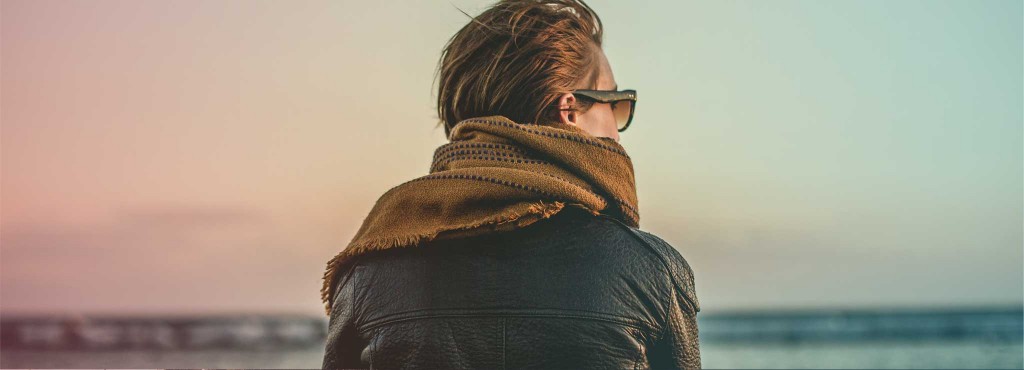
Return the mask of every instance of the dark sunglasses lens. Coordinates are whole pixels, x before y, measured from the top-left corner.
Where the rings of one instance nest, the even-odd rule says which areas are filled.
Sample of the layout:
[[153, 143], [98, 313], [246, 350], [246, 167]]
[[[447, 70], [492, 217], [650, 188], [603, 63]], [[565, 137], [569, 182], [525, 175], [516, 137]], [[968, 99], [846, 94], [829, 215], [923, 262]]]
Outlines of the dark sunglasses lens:
[[630, 118], [633, 107], [633, 102], [629, 100], [624, 100], [615, 102], [613, 110], [619, 131], [625, 128]]

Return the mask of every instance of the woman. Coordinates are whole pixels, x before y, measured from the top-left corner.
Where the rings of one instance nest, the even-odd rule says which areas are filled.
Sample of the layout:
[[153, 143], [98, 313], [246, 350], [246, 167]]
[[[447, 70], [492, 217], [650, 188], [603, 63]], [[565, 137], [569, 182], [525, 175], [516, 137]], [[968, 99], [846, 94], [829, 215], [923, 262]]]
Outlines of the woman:
[[349, 245], [329, 262], [321, 292], [330, 318], [323, 368], [700, 368], [696, 314], [699, 310], [692, 271], [678, 251], [658, 237], [641, 230], [632, 162], [617, 140], [633, 118], [637, 92], [619, 89], [601, 45], [603, 32], [599, 17], [583, 1], [555, 1], [501, 1], [473, 19], [448, 41], [439, 64], [438, 114], [450, 141], [435, 151], [430, 173], [392, 188], [379, 199]]

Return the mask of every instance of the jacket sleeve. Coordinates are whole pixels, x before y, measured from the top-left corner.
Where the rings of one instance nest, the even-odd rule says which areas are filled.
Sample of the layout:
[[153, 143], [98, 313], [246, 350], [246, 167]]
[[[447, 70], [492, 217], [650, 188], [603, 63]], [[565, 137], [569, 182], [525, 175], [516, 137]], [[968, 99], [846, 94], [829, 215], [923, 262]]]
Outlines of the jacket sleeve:
[[667, 369], [701, 369], [701, 363], [698, 334], [698, 328], [696, 320], [696, 311], [691, 308], [684, 295], [678, 294], [674, 288], [670, 302], [664, 327], [662, 332], [649, 349], [648, 354], [648, 360], [652, 370]]
[[362, 350], [366, 345], [366, 341], [362, 339], [355, 324], [356, 312], [354, 305], [354, 281], [352, 277], [354, 268], [349, 268], [347, 272], [338, 277], [334, 299], [332, 303], [325, 348], [325, 353], [322, 365], [322, 369], [357, 368], [365, 368], [360, 358]]
[[701, 369], [701, 360], [696, 316], [700, 309], [695, 287], [694, 273], [687, 261], [677, 250], [658, 236], [640, 231], [640, 235], [661, 251], [666, 260], [668, 271], [668, 282], [671, 287], [671, 293], [667, 303], [661, 331], [653, 340], [648, 349], [648, 359], [652, 369]]

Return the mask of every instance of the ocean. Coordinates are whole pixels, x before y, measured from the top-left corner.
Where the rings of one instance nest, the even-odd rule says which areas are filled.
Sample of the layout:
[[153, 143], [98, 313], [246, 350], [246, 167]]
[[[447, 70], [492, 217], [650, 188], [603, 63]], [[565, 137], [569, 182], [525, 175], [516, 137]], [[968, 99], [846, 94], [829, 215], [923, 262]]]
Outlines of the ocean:
[[[703, 368], [1024, 368], [1024, 311], [1019, 307], [963, 310], [916, 310], [884, 311], [846, 310], [767, 312], [701, 312], [698, 320]], [[322, 362], [326, 320], [320, 317], [247, 315], [207, 317], [75, 317], [0, 317], [0, 368], [319, 368]]]

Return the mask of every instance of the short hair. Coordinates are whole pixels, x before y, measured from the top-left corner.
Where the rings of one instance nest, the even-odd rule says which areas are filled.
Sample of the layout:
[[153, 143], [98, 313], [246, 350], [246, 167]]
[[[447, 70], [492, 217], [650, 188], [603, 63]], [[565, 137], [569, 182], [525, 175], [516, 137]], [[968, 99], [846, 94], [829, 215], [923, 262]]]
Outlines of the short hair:
[[[437, 103], [439, 125], [444, 124], [446, 137], [457, 123], [468, 118], [493, 115], [501, 115], [519, 123], [544, 125], [558, 120], [558, 108], [553, 106], [561, 95], [578, 88], [596, 88], [599, 68], [598, 59], [603, 37], [603, 27], [597, 14], [582, 0], [503, 0], [496, 3], [476, 17], [452, 36], [444, 47], [438, 64], [439, 80]], [[590, 106], [587, 101], [580, 101], [575, 110]]]

